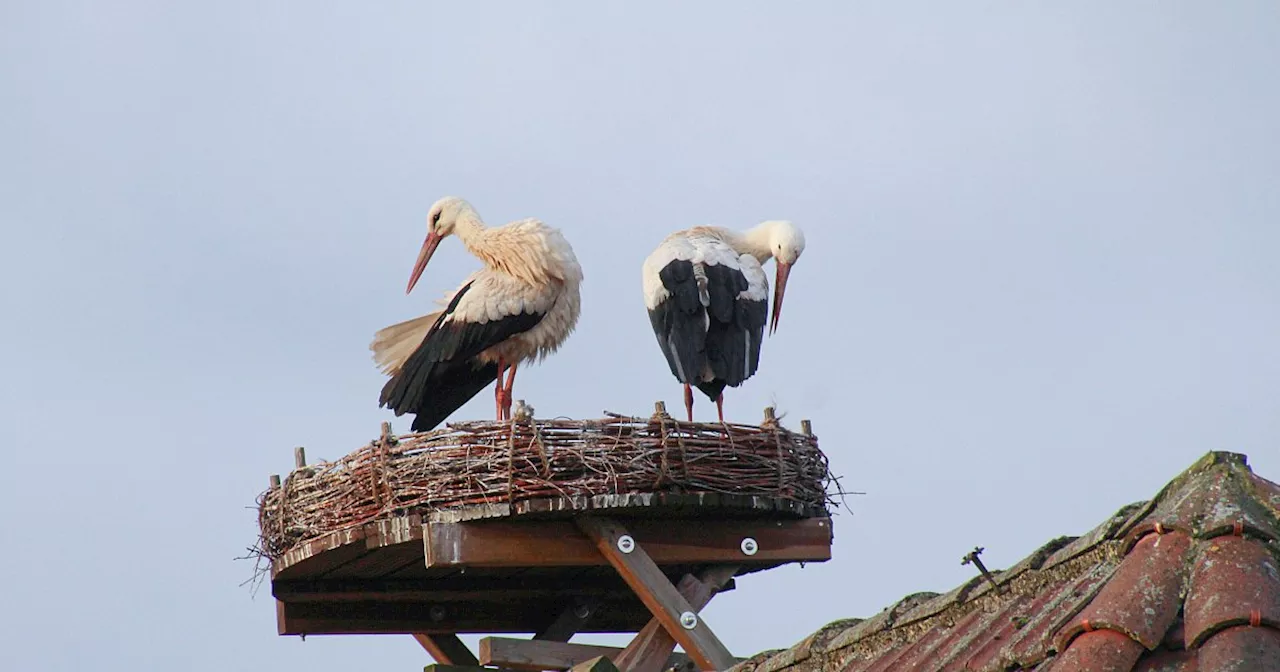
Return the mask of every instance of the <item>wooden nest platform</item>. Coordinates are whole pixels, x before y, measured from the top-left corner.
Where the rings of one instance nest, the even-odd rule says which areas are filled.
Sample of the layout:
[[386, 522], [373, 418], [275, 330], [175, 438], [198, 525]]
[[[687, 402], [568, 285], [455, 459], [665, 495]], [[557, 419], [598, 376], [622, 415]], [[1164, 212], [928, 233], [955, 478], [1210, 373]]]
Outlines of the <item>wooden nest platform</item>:
[[[493, 664], [508, 669], [566, 669], [603, 649], [565, 644], [575, 632], [637, 632], [633, 646], [609, 655], [620, 669], [657, 669], [678, 641], [700, 669], [726, 669], [732, 659], [696, 613], [718, 591], [734, 589], [734, 577], [788, 563], [829, 560], [832, 535], [827, 462], [806, 420], [798, 433], [782, 427], [768, 408], [760, 425], [688, 423], [671, 418], [660, 403], [649, 418], [610, 414], [599, 420], [535, 420], [520, 411], [511, 422], [462, 422], [429, 432], [395, 437], [384, 422], [382, 436], [339, 460], [307, 466], [301, 449], [296, 450], [297, 468], [258, 498], [260, 536], [254, 554], [269, 562], [280, 634], [414, 634], [441, 664]], [[534, 642], [497, 638], [483, 640], [479, 660], [462, 646], [455, 633], [507, 633], [537, 632]]]

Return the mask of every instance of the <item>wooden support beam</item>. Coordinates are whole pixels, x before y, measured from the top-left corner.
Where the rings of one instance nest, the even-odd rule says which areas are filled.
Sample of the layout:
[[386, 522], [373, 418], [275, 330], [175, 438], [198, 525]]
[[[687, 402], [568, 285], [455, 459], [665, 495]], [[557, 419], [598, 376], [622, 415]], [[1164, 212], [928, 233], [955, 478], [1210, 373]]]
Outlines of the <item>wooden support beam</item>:
[[588, 598], [580, 598], [567, 608], [549, 625], [535, 634], [534, 639], [555, 642], [568, 642], [574, 634], [580, 631], [594, 612], [599, 606], [599, 600]]
[[[658, 672], [669, 667], [666, 663], [677, 642], [666, 630], [658, 619], [654, 618], [645, 626], [620, 655], [612, 658], [619, 667], [630, 672]], [[729, 583], [737, 570], [738, 566], [718, 566], [705, 569], [696, 577], [686, 574], [676, 587], [679, 593], [686, 598], [697, 613], [701, 611], [721, 587]]]
[[438, 634], [416, 633], [412, 636], [432, 657], [438, 664], [447, 665], [480, 666], [477, 658], [455, 634]]
[[[272, 586], [272, 596], [289, 603], [316, 602], [356, 602], [371, 601], [394, 602], [435, 602], [487, 600], [491, 601], [544, 599], [553, 602], [569, 598], [584, 600], [616, 599], [621, 600], [633, 599], [631, 590], [618, 576], [559, 578], [554, 577], [512, 578], [453, 577], [447, 580], [419, 579], [334, 579], [277, 581]], [[566, 611], [576, 611], [566, 606]]]
[[[683, 525], [657, 520], [630, 520], [630, 532], [636, 541], [644, 546], [649, 557], [659, 565], [727, 563], [770, 566], [790, 562], [822, 562], [831, 558], [831, 522], [828, 517], [800, 520], [778, 521], [725, 520]], [[424, 526], [426, 566], [430, 568], [486, 567], [497, 568], [604, 566], [609, 564], [570, 521], [542, 521], [522, 520], [461, 523], [427, 522]], [[753, 554], [749, 555], [743, 549], [745, 539], [753, 540]]]
[[425, 666], [423, 672], [516, 672], [502, 668], [498, 668], [463, 665], [449, 665], [437, 663]]
[[[618, 656], [623, 653], [624, 649], [616, 647], [497, 637], [485, 637], [480, 640], [479, 655], [480, 664], [534, 672], [546, 670], [566, 670], [600, 656], [607, 657], [621, 667]], [[668, 651], [663, 661], [663, 669], [690, 663], [688, 655]]]
[[[399, 602], [374, 601], [278, 603], [278, 632], [282, 635], [373, 634], [468, 634], [523, 633], [539, 629], [552, 620], [567, 603], [544, 599], [498, 600], [491, 597], [485, 600], [461, 601]], [[653, 615], [632, 594], [624, 601], [606, 601], [582, 631], [598, 633], [639, 632]]]
[[607, 657], [601, 656], [581, 663], [571, 668], [571, 672], [619, 672], [619, 670]]
[[736, 660], [702, 618], [696, 617], [696, 611], [669, 581], [655, 562], [624, 528], [614, 521], [590, 517], [583, 517], [576, 520], [578, 525], [614, 567], [650, 611], [703, 671], [723, 671], [735, 664]]

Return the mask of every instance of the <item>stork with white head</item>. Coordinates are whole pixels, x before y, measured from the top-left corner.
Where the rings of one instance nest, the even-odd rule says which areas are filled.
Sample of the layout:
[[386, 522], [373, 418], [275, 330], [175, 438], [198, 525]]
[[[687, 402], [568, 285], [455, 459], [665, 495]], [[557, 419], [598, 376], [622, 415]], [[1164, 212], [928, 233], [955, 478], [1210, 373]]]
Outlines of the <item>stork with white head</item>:
[[[643, 281], [645, 301], [656, 337], [673, 375], [683, 384], [687, 416], [692, 421], [693, 385], [717, 403], [718, 416], [723, 423], [723, 389], [740, 385], [757, 371], [766, 323], [772, 335], [779, 322], [789, 274], [805, 249], [805, 239], [800, 229], [788, 220], [770, 220], [741, 233], [707, 225], [671, 233], [644, 262]], [[772, 315], [768, 311], [768, 281], [762, 265], [772, 258], [775, 262], [775, 284]]]
[[514, 378], [518, 365], [554, 353], [573, 331], [579, 318], [582, 270], [570, 245], [559, 231], [535, 219], [522, 219], [500, 227], [486, 227], [472, 206], [460, 197], [446, 197], [436, 202], [429, 211], [427, 236], [421, 247], [406, 288], [407, 294], [415, 287], [443, 239], [455, 234], [467, 249], [485, 264], [442, 301], [445, 309], [379, 330], [371, 346], [377, 365], [390, 376], [382, 391], [379, 403], [399, 414], [414, 413], [413, 431], [425, 431], [434, 427], [495, 379], [495, 407], [498, 420], [510, 419]]

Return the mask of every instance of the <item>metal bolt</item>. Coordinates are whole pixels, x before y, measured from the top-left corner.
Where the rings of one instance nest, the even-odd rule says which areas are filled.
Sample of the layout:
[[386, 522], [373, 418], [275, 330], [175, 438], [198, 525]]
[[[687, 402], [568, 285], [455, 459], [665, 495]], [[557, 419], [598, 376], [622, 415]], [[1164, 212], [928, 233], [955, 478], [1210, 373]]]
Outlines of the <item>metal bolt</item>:
[[631, 553], [635, 547], [634, 539], [629, 535], [621, 535], [617, 541], [617, 546], [620, 551], [625, 554]]
[[437, 605], [430, 608], [429, 612], [429, 616], [432, 621], [438, 622], [444, 620], [446, 613], [445, 609], [442, 607]]
[[687, 611], [680, 614], [679, 620], [682, 627], [689, 630], [694, 629], [698, 623], [698, 619], [695, 613]]
[[747, 537], [742, 540], [740, 546], [742, 552], [746, 555], [751, 556], [756, 554], [758, 550], [758, 545], [755, 539]]
[[580, 619], [584, 619], [588, 618], [591, 614], [591, 610], [589, 606], [584, 604], [576, 605], [574, 612], [576, 617]]

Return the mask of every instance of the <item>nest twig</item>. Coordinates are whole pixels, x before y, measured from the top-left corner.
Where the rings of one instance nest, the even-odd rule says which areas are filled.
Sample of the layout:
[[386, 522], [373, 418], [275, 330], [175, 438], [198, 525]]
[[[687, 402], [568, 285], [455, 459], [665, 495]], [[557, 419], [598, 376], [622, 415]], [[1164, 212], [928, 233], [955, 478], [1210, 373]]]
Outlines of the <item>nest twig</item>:
[[605, 419], [584, 421], [563, 419], [507, 422], [459, 422], [431, 432], [380, 438], [334, 462], [324, 462], [300, 468], [257, 498], [260, 536], [253, 555], [272, 562], [299, 544], [331, 532], [349, 529], [386, 516], [486, 503], [514, 503], [534, 498], [665, 492], [714, 493], [768, 496], [824, 509], [831, 501], [826, 487], [834, 481], [814, 436], [791, 432], [769, 422], [764, 426], [685, 423], [663, 415], [645, 419], [609, 414]]

